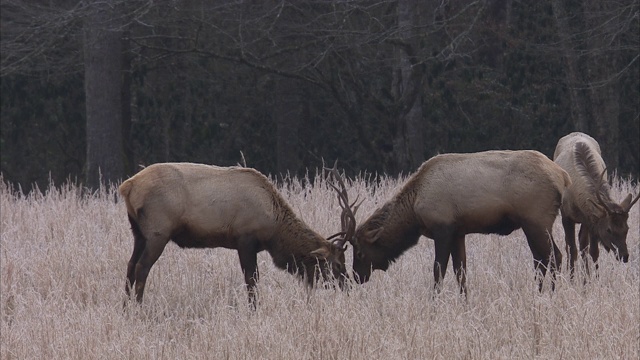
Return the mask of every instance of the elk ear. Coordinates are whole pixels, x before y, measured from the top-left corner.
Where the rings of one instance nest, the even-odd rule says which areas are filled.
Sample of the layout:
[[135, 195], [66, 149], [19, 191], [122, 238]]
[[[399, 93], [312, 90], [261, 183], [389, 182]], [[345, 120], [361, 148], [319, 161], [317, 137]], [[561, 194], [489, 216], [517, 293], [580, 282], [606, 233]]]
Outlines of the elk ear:
[[311, 252], [310, 254], [315, 257], [325, 259], [329, 258], [330, 254], [330, 250], [328, 248], [324, 247], [321, 247]]
[[384, 227], [379, 227], [379, 228], [372, 230], [368, 231], [365, 236], [366, 241], [371, 244], [377, 241], [382, 233], [384, 229]]

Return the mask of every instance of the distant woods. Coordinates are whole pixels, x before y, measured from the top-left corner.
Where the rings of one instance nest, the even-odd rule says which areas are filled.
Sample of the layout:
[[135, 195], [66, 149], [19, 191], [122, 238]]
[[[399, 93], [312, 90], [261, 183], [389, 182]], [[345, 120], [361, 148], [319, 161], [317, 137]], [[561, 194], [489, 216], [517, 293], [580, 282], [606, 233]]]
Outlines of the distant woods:
[[29, 188], [34, 183], [44, 187], [50, 178], [58, 184], [69, 179], [94, 187], [101, 181], [120, 181], [147, 164], [168, 161], [188, 161], [222, 165], [242, 163], [274, 175], [302, 175], [337, 157], [349, 175], [364, 171], [393, 174], [413, 172], [422, 161], [438, 153], [479, 151], [491, 149], [537, 149], [550, 157], [558, 139], [571, 131], [584, 131], [598, 140], [610, 170], [637, 178], [640, 160], [640, 34], [638, 1], [585, 0], [526, 2], [503, 0], [430, 2], [414, 0], [382, 1], [222, 1], [182, 0], [35, 1], [3, 0], [1, 5], [1, 104], [0, 161], [4, 180]]

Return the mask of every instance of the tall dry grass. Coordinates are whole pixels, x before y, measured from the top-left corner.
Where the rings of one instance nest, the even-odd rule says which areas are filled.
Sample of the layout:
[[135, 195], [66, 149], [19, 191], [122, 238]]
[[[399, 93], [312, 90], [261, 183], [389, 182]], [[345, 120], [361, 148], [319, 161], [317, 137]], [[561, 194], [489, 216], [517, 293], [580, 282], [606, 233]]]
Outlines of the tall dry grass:
[[[450, 268], [441, 294], [433, 295], [432, 265], [434, 257], [432, 241], [424, 238], [385, 272], [375, 271], [370, 282], [347, 293], [322, 288], [309, 292], [292, 276], [275, 268], [266, 252], [258, 255], [261, 278], [259, 285], [260, 305], [256, 311], [249, 310], [237, 253], [227, 249], [183, 250], [170, 244], [149, 274], [144, 305], [130, 304], [123, 308], [125, 269], [133, 244], [123, 203], [117, 201], [112, 187], [87, 196], [74, 186], [54, 187], [26, 195], [0, 184], [1, 223], [0, 352], [1, 359], [179, 359], [531, 359], [638, 359], [640, 355], [640, 250], [638, 205], [631, 211], [628, 241], [632, 260], [626, 264], [617, 262], [612, 254], [602, 254], [599, 275], [584, 285], [581, 280], [570, 282], [563, 270], [555, 290], [536, 291], [532, 258], [521, 230], [508, 236], [470, 235], [467, 239], [469, 300], [461, 299]], [[297, 213], [313, 228], [326, 235], [337, 231], [339, 206], [332, 190], [320, 179], [296, 180], [279, 189]], [[352, 199], [358, 194], [365, 199], [357, 216], [360, 221], [390, 197], [400, 184], [397, 180], [385, 178], [374, 181], [357, 180], [348, 186]], [[622, 180], [614, 188], [615, 198], [640, 191], [637, 186]], [[559, 246], [564, 249], [562, 230], [558, 220], [553, 233]]]

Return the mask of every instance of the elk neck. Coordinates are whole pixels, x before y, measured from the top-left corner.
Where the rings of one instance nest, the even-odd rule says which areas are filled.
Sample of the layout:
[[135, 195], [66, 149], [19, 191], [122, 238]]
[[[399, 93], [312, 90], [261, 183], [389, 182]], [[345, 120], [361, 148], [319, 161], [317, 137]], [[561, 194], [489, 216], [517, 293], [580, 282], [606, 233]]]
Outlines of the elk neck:
[[409, 193], [401, 193], [375, 212], [370, 219], [370, 225], [372, 229], [382, 227], [384, 228], [378, 239], [374, 244], [379, 253], [385, 257], [386, 262], [390, 263], [394, 261], [407, 250], [417, 244], [421, 234], [420, 225], [415, 215], [413, 208], [413, 196]]
[[292, 213], [288, 216], [282, 217], [279, 222], [278, 227], [273, 237], [266, 248], [271, 255], [276, 266], [282, 269], [288, 269], [299, 268], [304, 264], [310, 264], [315, 265], [317, 261], [315, 257], [309, 254], [313, 251], [328, 244], [325, 239], [306, 225]]

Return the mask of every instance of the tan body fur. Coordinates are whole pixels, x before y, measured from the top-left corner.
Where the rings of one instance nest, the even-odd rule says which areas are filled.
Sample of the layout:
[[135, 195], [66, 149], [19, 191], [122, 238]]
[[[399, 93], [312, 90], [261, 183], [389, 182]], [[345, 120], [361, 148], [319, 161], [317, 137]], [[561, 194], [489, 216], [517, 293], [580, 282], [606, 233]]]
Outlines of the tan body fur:
[[127, 269], [127, 294], [134, 283], [138, 301], [142, 300], [146, 278], [150, 269], [158, 258], [170, 239], [181, 247], [210, 248], [221, 247], [237, 250], [252, 302], [257, 276], [257, 253], [265, 249], [270, 253], [276, 266], [305, 276], [310, 285], [318, 275], [316, 267], [332, 266], [335, 277], [341, 279], [344, 274], [344, 253], [303, 223], [281, 197], [267, 178], [257, 171], [249, 168], [232, 167], [226, 168], [192, 163], [163, 163], [149, 166], [122, 184], [119, 190], [125, 201], [135, 240], [133, 253]]
[[606, 166], [601, 156], [601, 150], [597, 141], [587, 134], [575, 132], [560, 138], [554, 153], [554, 161], [570, 174], [573, 183], [566, 192], [561, 210], [565, 235], [565, 240], [570, 260], [569, 265], [572, 275], [577, 257], [577, 251], [575, 241], [575, 224], [582, 224], [579, 231], [580, 247], [583, 259], [586, 260], [586, 252], [590, 253], [595, 263], [599, 256], [598, 242], [602, 243], [607, 251], [615, 248], [617, 256], [624, 261], [628, 261], [628, 252], [626, 243], [628, 211], [632, 205], [630, 193], [621, 204], [611, 201]]
[[540, 152], [526, 151], [491, 151], [468, 154], [446, 154], [435, 156], [423, 164], [395, 196], [358, 227], [354, 241], [354, 271], [361, 281], [368, 281], [372, 269], [386, 270], [391, 263], [406, 250], [415, 245], [421, 235], [434, 239], [435, 248], [434, 278], [437, 287], [444, 276], [450, 255], [462, 291], [466, 293], [465, 282], [466, 257], [465, 244], [465, 235], [471, 233], [494, 233], [505, 235], [521, 227], [524, 231], [534, 258], [535, 267], [545, 273], [548, 267], [553, 271], [561, 263], [561, 255], [551, 236], [552, 227], [560, 206], [562, 192], [571, 183], [567, 173]]

